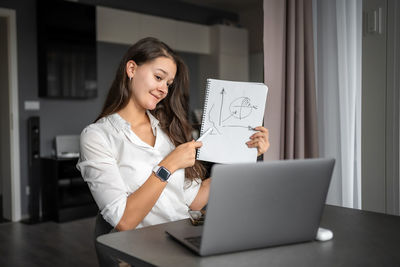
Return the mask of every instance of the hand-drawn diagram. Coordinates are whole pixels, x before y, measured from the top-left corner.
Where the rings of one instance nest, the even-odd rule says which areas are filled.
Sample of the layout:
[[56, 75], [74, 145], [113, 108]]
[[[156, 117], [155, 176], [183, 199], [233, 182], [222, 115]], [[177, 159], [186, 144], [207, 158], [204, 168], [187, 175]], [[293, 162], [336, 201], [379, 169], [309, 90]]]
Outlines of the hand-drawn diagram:
[[[224, 100], [229, 100], [229, 93], [223, 87], [219, 95], [221, 96], [219, 100], [214, 101], [207, 115], [208, 120], [210, 123], [213, 130], [212, 135], [222, 134], [219, 127], [236, 127], [247, 128], [250, 130], [254, 129], [246, 123], [250, 117], [252, 113], [252, 111], [258, 108], [257, 106], [252, 104], [252, 100], [246, 96], [239, 97], [234, 99], [229, 102], [228, 101], [229, 105], [224, 104]], [[215, 107], [217, 101], [219, 102], [219, 112]]]

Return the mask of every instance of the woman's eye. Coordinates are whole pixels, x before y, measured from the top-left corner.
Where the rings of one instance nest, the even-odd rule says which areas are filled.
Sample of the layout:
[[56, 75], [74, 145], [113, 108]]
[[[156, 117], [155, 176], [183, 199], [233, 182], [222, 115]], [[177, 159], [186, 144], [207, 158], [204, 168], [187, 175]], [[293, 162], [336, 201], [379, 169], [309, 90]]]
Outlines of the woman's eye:
[[161, 80], [163, 79], [161, 77], [156, 75], [156, 77], [155, 75], [156, 79], [160, 81]]

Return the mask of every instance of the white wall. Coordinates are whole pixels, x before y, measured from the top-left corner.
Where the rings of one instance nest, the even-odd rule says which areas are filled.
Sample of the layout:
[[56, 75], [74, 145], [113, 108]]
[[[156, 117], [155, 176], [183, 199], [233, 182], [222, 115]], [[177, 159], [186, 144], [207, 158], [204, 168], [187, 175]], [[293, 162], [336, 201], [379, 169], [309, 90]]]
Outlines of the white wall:
[[[397, 0], [367, 0], [363, 2], [364, 24], [363, 49], [362, 90], [362, 208], [368, 210], [388, 213], [399, 214], [399, 93], [399, 45], [399, 22], [400, 6]], [[376, 31], [373, 32], [374, 10], [376, 18]]]
[[[8, 101], [5, 103], [2, 103], [9, 99], [8, 98], [8, 73], [7, 64], [3, 64], [7, 61], [7, 46], [6, 39], [7, 41], [6, 35], [7, 31], [6, 26], [6, 19], [1, 17], [0, 18], [0, 62], [2, 62], [0, 65], [0, 125], [0, 129], [3, 129], [3, 126], [6, 125], [6, 120], [5, 122], [7, 112]], [[4, 159], [3, 161], [6, 150], [3, 143], [4, 136], [6, 132], [0, 130], [0, 195], [2, 195], [4, 175], [3, 171], [4, 169], [3, 165]], [[2, 104], [7, 104], [6, 107]]]
[[362, 170], [362, 208], [368, 210], [381, 212], [385, 212], [385, 131], [386, 125], [385, 120], [386, 98], [386, 18], [387, 6], [385, 0], [368, 0], [364, 2], [363, 8], [364, 18], [366, 13], [378, 8], [382, 9], [381, 28], [381, 32], [373, 34], [364, 34], [363, 38], [362, 71]]
[[386, 211], [387, 213], [400, 215], [400, 200], [399, 196], [400, 192], [399, 161], [399, 143], [400, 145], [399, 124], [400, 116], [399, 111], [400, 93], [399, 95], [400, 85], [400, 5], [400, 1], [396, 0], [388, 0], [388, 10], [387, 19], [388, 23], [387, 28], [387, 103], [386, 113], [387, 115], [386, 148], [386, 178]]
[[203, 25], [179, 21], [171, 19], [142, 14], [134, 12], [127, 11], [103, 7], [96, 7], [97, 18], [97, 40], [100, 41], [114, 43], [131, 45], [141, 39], [150, 36], [158, 38], [169, 45], [172, 48], [178, 51], [205, 54], [210, 54], [209, 39], [209, 27]]
[[8, 219], [11, 219], [11, 194], [10, 190], [11, 186], [11, 167], [10, 154], [9, 117], [10, 113], [9, 111], [10, 105], [9, 100], [8, 63], [8, 40], [7, 19], [0, 17], [0, 93], [0, 193], [3, 199], [3, 216]]
[[248, 72], [249, 66], [248, 37], [248, 33], [246, 29], [222, 25], [215, 25], [210, 27], [211, 35], [210, 34], [211, 52], [211, 56], [217, 60], [213, 62], [217, 67], [216, 78], [227, 80], [242, 81], [248, 81], [249, 71]]

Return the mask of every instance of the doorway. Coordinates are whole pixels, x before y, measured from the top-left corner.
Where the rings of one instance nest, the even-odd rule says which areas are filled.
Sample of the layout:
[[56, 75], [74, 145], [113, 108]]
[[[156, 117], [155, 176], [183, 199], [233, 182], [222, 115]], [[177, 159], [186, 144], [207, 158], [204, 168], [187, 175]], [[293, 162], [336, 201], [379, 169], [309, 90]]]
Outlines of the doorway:
[[20, 180], [20, 157], [19, 150], [18, 97], [17, 70], [17, 49], [16, 26], [16, 14], [15, 10], [0, 8], [0, 130], [0, 221], [19, 221], [21, 217]]

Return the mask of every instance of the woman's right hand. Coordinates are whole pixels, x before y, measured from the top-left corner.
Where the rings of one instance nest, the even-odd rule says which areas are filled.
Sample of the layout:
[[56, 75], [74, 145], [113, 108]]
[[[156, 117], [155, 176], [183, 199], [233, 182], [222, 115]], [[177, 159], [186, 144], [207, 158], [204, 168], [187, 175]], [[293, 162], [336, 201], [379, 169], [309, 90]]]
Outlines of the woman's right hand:
[[192, 141], [184, 143], [178, 146], [163, 160], [158, 164], [165, 167], [172, 173], [178, 169], [183, 169], [188, 167], [192, 167], [195, 163], [196, 149], [202, 147], [202, 142], [197, 142], [193, 140]]

